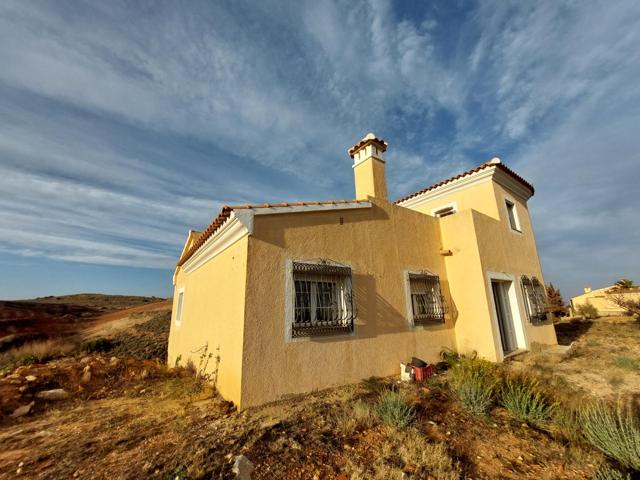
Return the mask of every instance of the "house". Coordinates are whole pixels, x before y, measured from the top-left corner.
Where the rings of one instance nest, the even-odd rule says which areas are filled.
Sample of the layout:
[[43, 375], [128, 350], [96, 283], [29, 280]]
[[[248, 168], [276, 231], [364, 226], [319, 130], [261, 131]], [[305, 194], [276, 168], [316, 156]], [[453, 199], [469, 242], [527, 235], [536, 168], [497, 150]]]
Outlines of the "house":
[[614, 300], [618, 298], [624, 301], [631, 301], [640, 302], [640, 287], [634, 287], [621, 289], [614, 285], [593, 290], [591, 287], [585, 287], [583, 294], [573, 297], [570, 302], [572, 315], [577, 315], [577, 310], [579, 306], [588, 303], [596, 307], [599, 316], [622, 316], [627, 314], [625, 309], [618, 305]]
[[175, 296], [168, 350], [168, 364], [197, 361], [205, 350], [220, 357], [206, 366], [216, 379], [219, 392], [242, 409], [290, 395], [399, 372], [399, 363], [415, 356], [435, 363], [444, 348], [464, 353], [477, 352], [479, 356], [497, 362], [536, 343], [556, 344], [554, 327], [547, 319], [543, 278], [527, 203], [535, 188], [496, 158], [394, 202], [388, 200], [385, 173], [387, 143], [370, 133], [348, 151], [352, 159], [356, 198], [352, 200], [225, 206], [205, 231], [190, 231], [174, 275]]

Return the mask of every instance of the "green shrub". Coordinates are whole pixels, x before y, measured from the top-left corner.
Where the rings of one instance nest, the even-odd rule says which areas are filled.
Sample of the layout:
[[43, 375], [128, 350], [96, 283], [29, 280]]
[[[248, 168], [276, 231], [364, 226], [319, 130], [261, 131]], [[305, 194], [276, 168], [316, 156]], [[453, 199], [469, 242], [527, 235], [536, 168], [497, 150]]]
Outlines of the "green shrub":
[[599, 317], [599, 313], [597, 308], [589, 302], [579, 305], [576, 307], [576, 311], [578, 314], [586, 319], [594, 319]]
[[634, 371], [640, 370], [640, 362], [636, 359], [625, 355], [621, 355], [614, 358], [614, 362], [617, 367], [627, 370]]
[[594, 480], [631, 480], [631, 476], [629, 474], [625, 474], [607, 465], [604, 465], [598, 469], [594, 477]]
[[415, 410], [407, 401], [403, 394], [390, 390], [386, 390], [381, 393], [375, 405], [374, 411], [378, 418], [383, 422], [388, 425], [400, 428], [407, 426], [415, 420]]
[[498, 373], [495, 365], [485, 360], [461, 358], [459, 362], [452, 367], [449, 378], [451, 387], [457, 396], [464, 408], [473, 413], [479, 414], [483, 414], [487, 412], [492, 402], [494, 394], [495, 388], [498, 382]]
[[110, 339], [101, 337], [95, 339], [86, 341], [81, 344], [81, 350], [90, 353], [105, 353], [110, 351], [117, 345], [114, 341]]
[[523, 377], [512, 377], [506, 379], [501, 390], [501, 404], [518, 420], [534, 426], [542, 427], [548, 422], [554, 410], [555, 405], [549, 403], [540, 391], [537, 381], [527, 379]]
[[625, 467], [640, 470], [640, 427], [637, 416], [630, 404], [625, 405], [619, 400], [615, 406], [611, 406], [602, 402], [596, 402], [588, 405], [581, 410], [580, 415], [584, 437], [590, 444]]

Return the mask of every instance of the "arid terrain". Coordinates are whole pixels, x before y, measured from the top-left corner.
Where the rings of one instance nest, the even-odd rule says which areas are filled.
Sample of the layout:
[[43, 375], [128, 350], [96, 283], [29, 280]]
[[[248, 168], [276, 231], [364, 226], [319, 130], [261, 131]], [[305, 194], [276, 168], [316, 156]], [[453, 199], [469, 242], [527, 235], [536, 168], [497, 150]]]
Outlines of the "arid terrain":
[[[357, 384], [294, 397], [240, 413], [216, 395], [206, 376], [198, 375], [201, 364], [188, 369], [165, 366], [171, 303], [165, 300], [124, 297], [72, 296], [1, 304], [2, 335], [33, 334], [32, 340], [3, 348], [0, 357], [0, 478], [100, 478], [217, 479], [236, 478], [232, 468], [237, 455], [243, 455], [255, 466], [251, 479], [522, 479], [591, 479], [606, 463], [619, 470], [626, 469], [584, 440], [573, 421], [553, 418], [543, 424], [519, 420], [495, 397], [484, 414], [473, 413], [463, 406], [452, 386], [456, 359], [438, 365], [438, 375], [423, 385], [400, 383], [395, 378], [367, 380]], [[547, 351], [539, 347], [500, 368], [495, 375], [508, 376], [512, 372], [531, 371], [539, 378], [543, 397], [575, 406], [588, 396], [614, 400], [619, 393], [632, 398], [639, 390], [640, 326], [630, 318], [565, 321], [557, 326], [559, 340], [572, 348]], [[382, 397], [402, 398], [406, 418], [388, 417], [380, 406]], [[56, 399], [41, 398], [44, 391], [65, 391]]]

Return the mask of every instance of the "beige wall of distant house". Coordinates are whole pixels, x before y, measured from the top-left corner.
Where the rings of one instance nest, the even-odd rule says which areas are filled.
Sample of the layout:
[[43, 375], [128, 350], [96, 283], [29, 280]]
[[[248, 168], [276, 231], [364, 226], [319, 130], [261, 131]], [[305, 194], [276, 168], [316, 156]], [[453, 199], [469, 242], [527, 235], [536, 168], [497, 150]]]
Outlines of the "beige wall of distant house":
[[[412, 355], [434, 362], [443, 348], [455, 348], [452, 316], [448, 314], [444, 325], [411, 328], [407, 309], [405, 276], [408, 271], [428, 270], [439, 275], [446, 300], [450, 303], [447, 278], [442, 258], [439, 254], [440, 237], [437, 219], [383, 202], [374, 201], [372, 208], [335, 212], [299, 213], [256, 217], [253, 234], [249, 241], [249, 265], [247, 289], [251, 294], [247, 299], [244, 345], [243, 386], [242, 407], [256, 405], [289, 394], [355, 382], [373, 375], [382, 376], [399, 373], [399, 362], [408, 360]], [[285, 321], [287, 296], [285, 263], [292, 260], [316, 260], [320, 258], [350, 265], [353, 273], [353, 290], [357, 316], [354, 335], [318, 337], [291, 340], [285, 337]]]
[[612, 291], [613, 286], [594, 290], [575, 297], [571, 298], [572, 314], [577, 315], [577, 308], [581, 305], [589, 303], [598, 309], [599, 316], [616, 316], [625, 314], [625, 310], [621, 308], [612, 301], [609, 292], [614, 295], [622, 295], [625, 300], [629, 300], [640, 301], [640, 289], [635, 288], [628, 292], [620, 291], [622, 290]]
[[[241, 400], [242, 358], [248, 241], [246, 235], [197, 269], [187, 274], [181, 267], [176, 275], [175, 284], [174, 302], [168, 348], [168, 364], [173, 366], [179, 356], [181, 365], [185, 366], [190, 359], [198, 369], [204, 346], [208, 345], [208, 353], [212, 353], [214, 357], [219, 353], [217, 388], [224, 397], [239, 405]], [[180, 322], [176, 321], [178, 299], [181, 291], [185, 291]], [[213, 374], [216, 368], [215, 357], [208, 361], [206, 372]]]

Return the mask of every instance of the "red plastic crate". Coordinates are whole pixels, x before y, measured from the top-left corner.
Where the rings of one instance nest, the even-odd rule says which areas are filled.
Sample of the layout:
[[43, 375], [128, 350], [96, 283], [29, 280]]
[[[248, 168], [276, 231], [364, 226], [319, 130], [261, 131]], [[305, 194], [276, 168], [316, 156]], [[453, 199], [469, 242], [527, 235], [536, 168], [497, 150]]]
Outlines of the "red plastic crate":
[[433, 376], [433, 365], [430, 364], [424, 367], [418, 367], [412, 366], [414, 375], [415, 381], [421, 382], [425, 381]]

